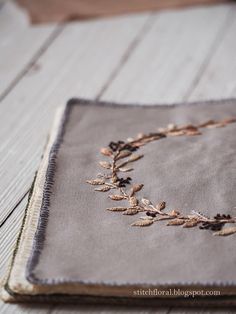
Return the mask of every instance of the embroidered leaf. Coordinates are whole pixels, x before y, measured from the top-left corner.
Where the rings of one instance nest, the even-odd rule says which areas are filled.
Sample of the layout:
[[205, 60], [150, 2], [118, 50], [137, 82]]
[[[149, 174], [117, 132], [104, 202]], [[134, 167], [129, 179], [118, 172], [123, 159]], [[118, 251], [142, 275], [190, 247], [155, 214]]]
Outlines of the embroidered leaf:
[[116, 183], [118, 180], [118, 178], [116, 174], [113, 174], [111, 179], [112, 183]]
[[107, 169], [111, 169], [111, 167], [112, 167], [110, 163], [105, 161], [100, 161], [99, 163], [103, 168]]
[[195, 136], [203, 134], [199, 131], [189, 131], [187, 130], [185, 134], [188, 136]]
[[214, 120], [209, 120], [199, 125], [199, 127], [203, 128], [208, 127], [208, 126], [216, 123]]
[[163, 211], [161, 210], [165, 209], [166, 205], [166, 203], [167, 202], [164, 201], [160, 202], [160, 203], [156, 205], [156, 209], [159, 211]]
[[227, 227], [229, 228], [225, 228], [220, 231], [214, 233], [213, 235], [222, 236], [226, 236], [231, 235], [236, 233], [236, 227]]
[[192, 219], [192, 220], [187, 221], [183, 224], [183, 228], [189, 228], [197, 226], [198, 222], [196, 219]]
[[185, 223], [185, 220], [181, 219], [177, 219], [179, 218], [175, 219], [174, 219], [168, 222], [167, 225], [168, 226], [174, 226], [181, 225]]
[[124, 172], [129, 172], [135, 170], [132, 168], [120, 167], [122, 168], [118, 168], [119, 171]]
[[150, 200], [143, 198], [142, 198], [141, 202], [145, 205], [147, 206], [152, 204]]
[[95, 191], [104, 192], [106, 192], [110, 190], [112, 188], [108, 186], [105, 186], [101, 188], [96, 188]]
[[129, 151], [121, 151], [117, 157], [116, 160], [121, 160], [119, 159], [125, 158], [131, 155], [132, 153]]
[[198, 218], [194, 215], [187, 215], [187, 218], [191, 219], [195, 219]]
[[177, 210], [173, 210], [168, 214], [172, 217], [176, 217], [181, 213]]
[[132, 145], [137, 148], [138, 148], [145, 145], [146, 144], [142, 139], [142, 141], [134, 142], [136, 143]]
[[128, 210], [128, 208], [126, 207], [110, 207], [112, 208], [107, 208], [107, 210], [111, 211], [115, 211], [120, 212]]
[[132, 192], [134, 193], [140, 191], [143, 187], [145, 185], [141, 184], [136, 184], [132, 186], [131, 191]]
[[143, 133], [138, 133], [137, 138], [137, 139], [141, 139], [146, 135]]
[[139, 211], [135, 208], [129, 208], [122, 214], [127, 215], [134, 215], [138, 213]]
[[150, 142], [154, 141], [161, 138], [160, 136], [154, 136], [147, 138], [143, 139], [143, 141], [142, 142], [146, 144]]
[[226, 123], [217, 123], [207, 126], [207, 128], [212, 129], [212, 128], [216, 128], [225, 127], [226, 125]]
[[159, 131], [157, 132], [164, 133], [168, 132], [168, 129], [161, 127], [157, 129]]
[[134, 197], [130, 197], [129, 201], [130, 205], [134, 207], [134, 206], [138, 205], [138, 199], [137, 198], [133, 196]]
[[177, 127], [176, 125], [171, 123], [172, 124], [168, 124], [167, 127], [167, 129], [170, 131], [172, 131], [178, 128]]
[[128, 160], [128, 162], [133, 162], [138, 160], [144, 157], [142, 156], [144, 155], [137, 155], [133, 154]]
[[138, 160], [144, 156], [142, 155], [138, 155], [132, 154], [134, 155], [131, 155], [129, 159], [126, 161], [116, 166], [118, 167], [115, 168], [119, 169], [124, 167], [131, 162], [137, 161]]
[[154, 221], [154, 218], [150, 216], [143, 216], [139, 217], [139, 219], [145, 220], [149, 219], [147, 220], [150, 220]]
[[224, 119], [222, 122], [222, 123], [226, 123], [227, 124], [236, 122], [236, 118], [227, 118], [229, 119]]
[[100, 152], [104, 155], [107, 156], [112, 156], [113, 153], [112, 153], [111, 149], [107, 148], [101, 148]]
[[121, 195], [109, 195], [108, 197], [112, 200], [118, 201], [126, 199], [125, 198], [125, 196]]
[[192, 131], [198, 131], [198, 127], [197, 127], [193, 125], [189, 124], [190, 125], [187, 125], [181, 128], [181, 130], [187, 131], [185, 130]]
[[148, 226], [152, 224], [153, 224], [153, 220], [149, 219], [141, 219], [131, 224], [131, 226], [136, 226], [141, 227]]
[[183, 130], [180, 130], [176, 131], [172, 131], [168, 133], [168, 136], [180, 136], [185, 135], [185, 132]]
[[133, 142], [134, 140], [134, 138], [129, 137], [128, 139], [127, 137], [127, 142]]
[[91, 180], [87, 180], [86, 182], [92, 185], [102, 185], [106, 182], [105, 181], [104, 179], [95, 179]]

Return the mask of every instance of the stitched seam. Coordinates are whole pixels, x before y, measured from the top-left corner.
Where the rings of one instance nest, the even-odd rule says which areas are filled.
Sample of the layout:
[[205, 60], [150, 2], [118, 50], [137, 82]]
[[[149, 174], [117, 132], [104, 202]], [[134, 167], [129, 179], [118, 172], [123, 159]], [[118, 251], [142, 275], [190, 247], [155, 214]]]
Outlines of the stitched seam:
[[[88, 105], [112, 107], [115, 109], [120, 108], [133, 108], [137, 107], [150, 108], [160, 107], [165, 110], [169, 108], [180, 106], [203, 105], [207, 104], [222, 105], [222, 103], [228, 103], [235, 102], [236, 98], [217, 100], [210, 100], [203, 102], [196, 102], [172, 104], [165, 106], [159, 104], [153, 105], [141, 105], [129, 104], [128, 106], [124, 104], [119, 104], [110, 102], [89, 100], [76, 98], [72, 98], [67, 103], [60, 127], [59, 128], [57, 137], [52, 147], [50, 152], [44, 188], [43, 197], [38, 226], [36, 231], [31, 255], [28, 261], [26, 269], [26, 277], [29, 282], [37, 284], [46, 284], [51, 285], [63, 283], [93, 284], [105, 284], [108, 286], [126, 286], [145, 285], [145, 283], [139, 283], [131, 284], [127, 282], [120, 284], [113, 282], [107, 282], [105, 281], [97, 282], [86, 280], [68, 280], [65, 278], [51, 278], [41, 279], [37, 278], [33, 271], [37, 265], [39, 260], [40, 254], [43, 248], [45, 237], [45, 230], [46, 230], [49, 213], [50, 199], [56, 167], [56, 161], [60, 146], [63, 140], [63, 136], [65, 132], [66, 124], [71, 110], [74, 105]], [[185, 286], [189, 287], [190, 286], [213, 287], [217, 286], [226, 287], [226, 286], [235, 287], [235, 281], [228, 282], [216, 281], [215, 282], [203, 284], [200, 282], [191, 282], [191, 284], [183, 282], [173, 284], [181, 287]], [[167, 281], [165, 284], [150, 284], [149, 287], [153, 286], [157, 287], [170, 287], [174, 285]]]

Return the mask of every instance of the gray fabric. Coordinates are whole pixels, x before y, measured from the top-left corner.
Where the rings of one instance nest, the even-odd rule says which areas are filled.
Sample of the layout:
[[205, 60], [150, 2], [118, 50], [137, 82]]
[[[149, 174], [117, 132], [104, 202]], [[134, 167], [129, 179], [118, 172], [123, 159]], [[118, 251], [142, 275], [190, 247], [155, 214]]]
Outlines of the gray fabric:
[[[135, 106], [124, 106], [74, 105], [68, 118], [62, 144], [59, 151], [50, 204], [49, 216], [45, 236], [44, 246], [33, 272], [37, 279], [42, 280], [49, 279], [69, 281], [102, 282], [110, 284], [179, 284], [229, 282], [236, 284], [236, 261], [235, 237], [215, 237], [208, 231], [202, 231], [197, 228], [185, 229], [178, 227], [167, 227], [164, 222], [145, 228], [134, 228], [129, 225], [138, 217], [105, 211], [107, 207], [112, 207], [115, 203], [107, 198], [108, 193], [100, 193], [93, 191], [93, 187], [84, 182], [88, 179], [94, 178], [101, 170], [97, 162], [107, 159], [100, 155], [99, 150], [111, 141], [122, 140], [141, 132], [151, 132], [170, 123], [183, 124], [204, 122], [210, 119], [220, 119], [236, 116], [236, 101], [213, 103], [148, 108]], [[235, 157], [236, 145], [235, 137], [236, 123], [223, 128], [203, 130], [203, 135], [192, 137], [173, 137], [151, 143], [140, 149], [145, 157], [134, 164], [135, 171], [130, 174], [134, 183], [144, 183], [144, 188], [140, 195], [149, 198], [154, 202], [165, 200], [169, 209], [180, 209], [187, 213], [195, 209], [212, 216], [218, 213], [228, 213], [235, 216], [236, 198], [235, 188], [236, 172], [236, 161]]]

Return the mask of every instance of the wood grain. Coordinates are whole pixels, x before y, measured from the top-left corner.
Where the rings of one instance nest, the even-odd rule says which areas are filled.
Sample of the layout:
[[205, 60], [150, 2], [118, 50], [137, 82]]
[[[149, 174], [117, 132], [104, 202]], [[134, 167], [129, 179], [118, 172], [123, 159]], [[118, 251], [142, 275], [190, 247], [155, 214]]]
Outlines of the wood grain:
[[25, 71], [26, 67], [32, 63], [34, 59], [34, 57], [45, 43], [52, 35], [56, 29], [56, 25], [50, 25], [33, 27], [29, 27], [29, 24], [26, 15], [21, 11], [11, 2], [5, 2], [0, 12], [0, 100], [8, 92], [11, 86], [15, 84], [21, 75], [22, 71]]
[[1, 177], [0, 194], [0, 223], [4, 220], [14, 206], [28, 190], [39, 162], [56, 107], [63, 104], [71, 97], [75, 96], [95, 98], [109, 78], [110, 74], [117, 66], [128, 48], [136, 38], [149, 19], [149, 15], [143, 15], [131, 18], [127, 17], [90, 22], [76, 23], [67, 26], [60, 35], [37, 61], [39, 67], [38, 71], [30, 75], [26, 73], [12, 91], [2, 102], [0, 109], [1, 130], [0, 137], [1, 144], [0, 161], [0, 173]]
[[[148, 14], [89, 22], [73, 23], [65, 27], [56, 38], [50, 38], [50, 33], [55, 25], [47, 26], [43, 31], [32, 29], [25, 21], [18, 9], [8, 7], [8, 14], [12, 15], [10, 25], [0, 9], [0, 46], [5, 48], [0, 53], [4, 60], [0, 65], [7, 64], [2, 75], [0, 71], [0, 83], [1, 91], [9, 90], [0, 106], [0, 209], [0, 221], [4, 221], [15, 207], [15, 209], [0, 229], [0, 277], [5, 273], [8, 260], [12, 252], [14, 244], [21, 222], [26, 202], [26, 197], [20, 202], [29, 188], [39, 162], [56, 107], [72, 96], [108, 99], [125, 102], [165, 102], [180, 101], [186, 98], [193, 100], [212, 98], [235, 97], [235, 34], [236, 28], [235, 17], [235, 6], [222, 6], [165, 12], [158, 14]], [[9, 305], [0, 303], [0, 313], [109, 313], [113, 312], [154, 313], [217, 313], [216, 310], [202, 309], [197, 310], [181, 309], [125, 309], [121, 307], [102, 307], [70, 305]], [[25, 44], [25, 48], [20, 47], [19, 56], [15, 47], [17, 38], [21, 38], [21, 45]], [[16, 39], [5, 46], [4, 42], [8, 37]], [[218, 313], [234, 313], [233, 310], [218, 310]], [[20, 24], [24, 31], [16, 32]], [[12, 60], [14, 56], [19, 62], [15, 64]], [[2, 86], [2, 77], [6, 78]], [[38, 33], [38, 44], [35, 39]], [[28, 49], [32, 44], [32, 52]]]
[[10, 258], [13, 252], [17, 237], [18, 234], [21, 226], [25, 208], [27, 203], [27, 197], [24, 198], [24, 199], [19, 205], [9, 218], [8, 222], [1, 227], [3, 228], [0, 228], [0, 250], [1, 254], [0, 263], [0, 279], [2, 279], [6, 273], [7, 268], [9, 264]]
[[235, 54], [236, 44], [235, 36], [236, 32], [236, 21], [235, 17], [236, 13], [236, 5], [230, 7], [231, 8], [227, 23], [227, 27], [224, 33], [218, 46], [214, 52], [203, 72], [197, 83], [194, 87], [190, 96], [188, 100], [194, 101], [198, 99], [211, 99], [232, 98], [236, 97], [236, 58]]
[[103, 94], [102, 99], [106, 99], [118, 101], [156, 103], [169, 103], [180, 102], [184, 100], [196, 77], [204, 64], [209, 52], [216, 41], [221, 29], [224, 28], [230, 13], [231, 7], [227, 6], [216, 6], [213, 8], [203, 8], [187, 9], [179, 11], [168, 11], [156, 17], [155, 22], [147, 35], [134, 52]]
[[[0, 300], [0, 313], [3, 314], [27, 314], [35, 313], [40, 314], [46, 314], [50, 313], [54, 306], [53, 305], [40, 303], [41, 304], [25, 304], [27, 303], [21, 304], [10, 304], [2, 303]], [[65, 309], [64, 313], [68, 313]]]

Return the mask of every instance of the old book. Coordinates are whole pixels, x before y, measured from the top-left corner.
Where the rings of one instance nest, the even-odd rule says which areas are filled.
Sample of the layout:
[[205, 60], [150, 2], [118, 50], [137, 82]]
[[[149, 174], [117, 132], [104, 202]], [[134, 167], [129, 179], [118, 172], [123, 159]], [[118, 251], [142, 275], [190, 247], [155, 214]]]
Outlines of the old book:
[[235, 305], [236, 283], [235, 265], [236, 209], [235, 180], [236, 176], [235, 142], [236, 126], [236, 100], [231, 100], [161, 106], [126, 105], [76, 99], [72, 99], [58, 111], [48, 144], [33, 184], [22, 227], [2, 294], [5, 301], [35, 301], [48, 300], [144, 304], [204, 304]]

